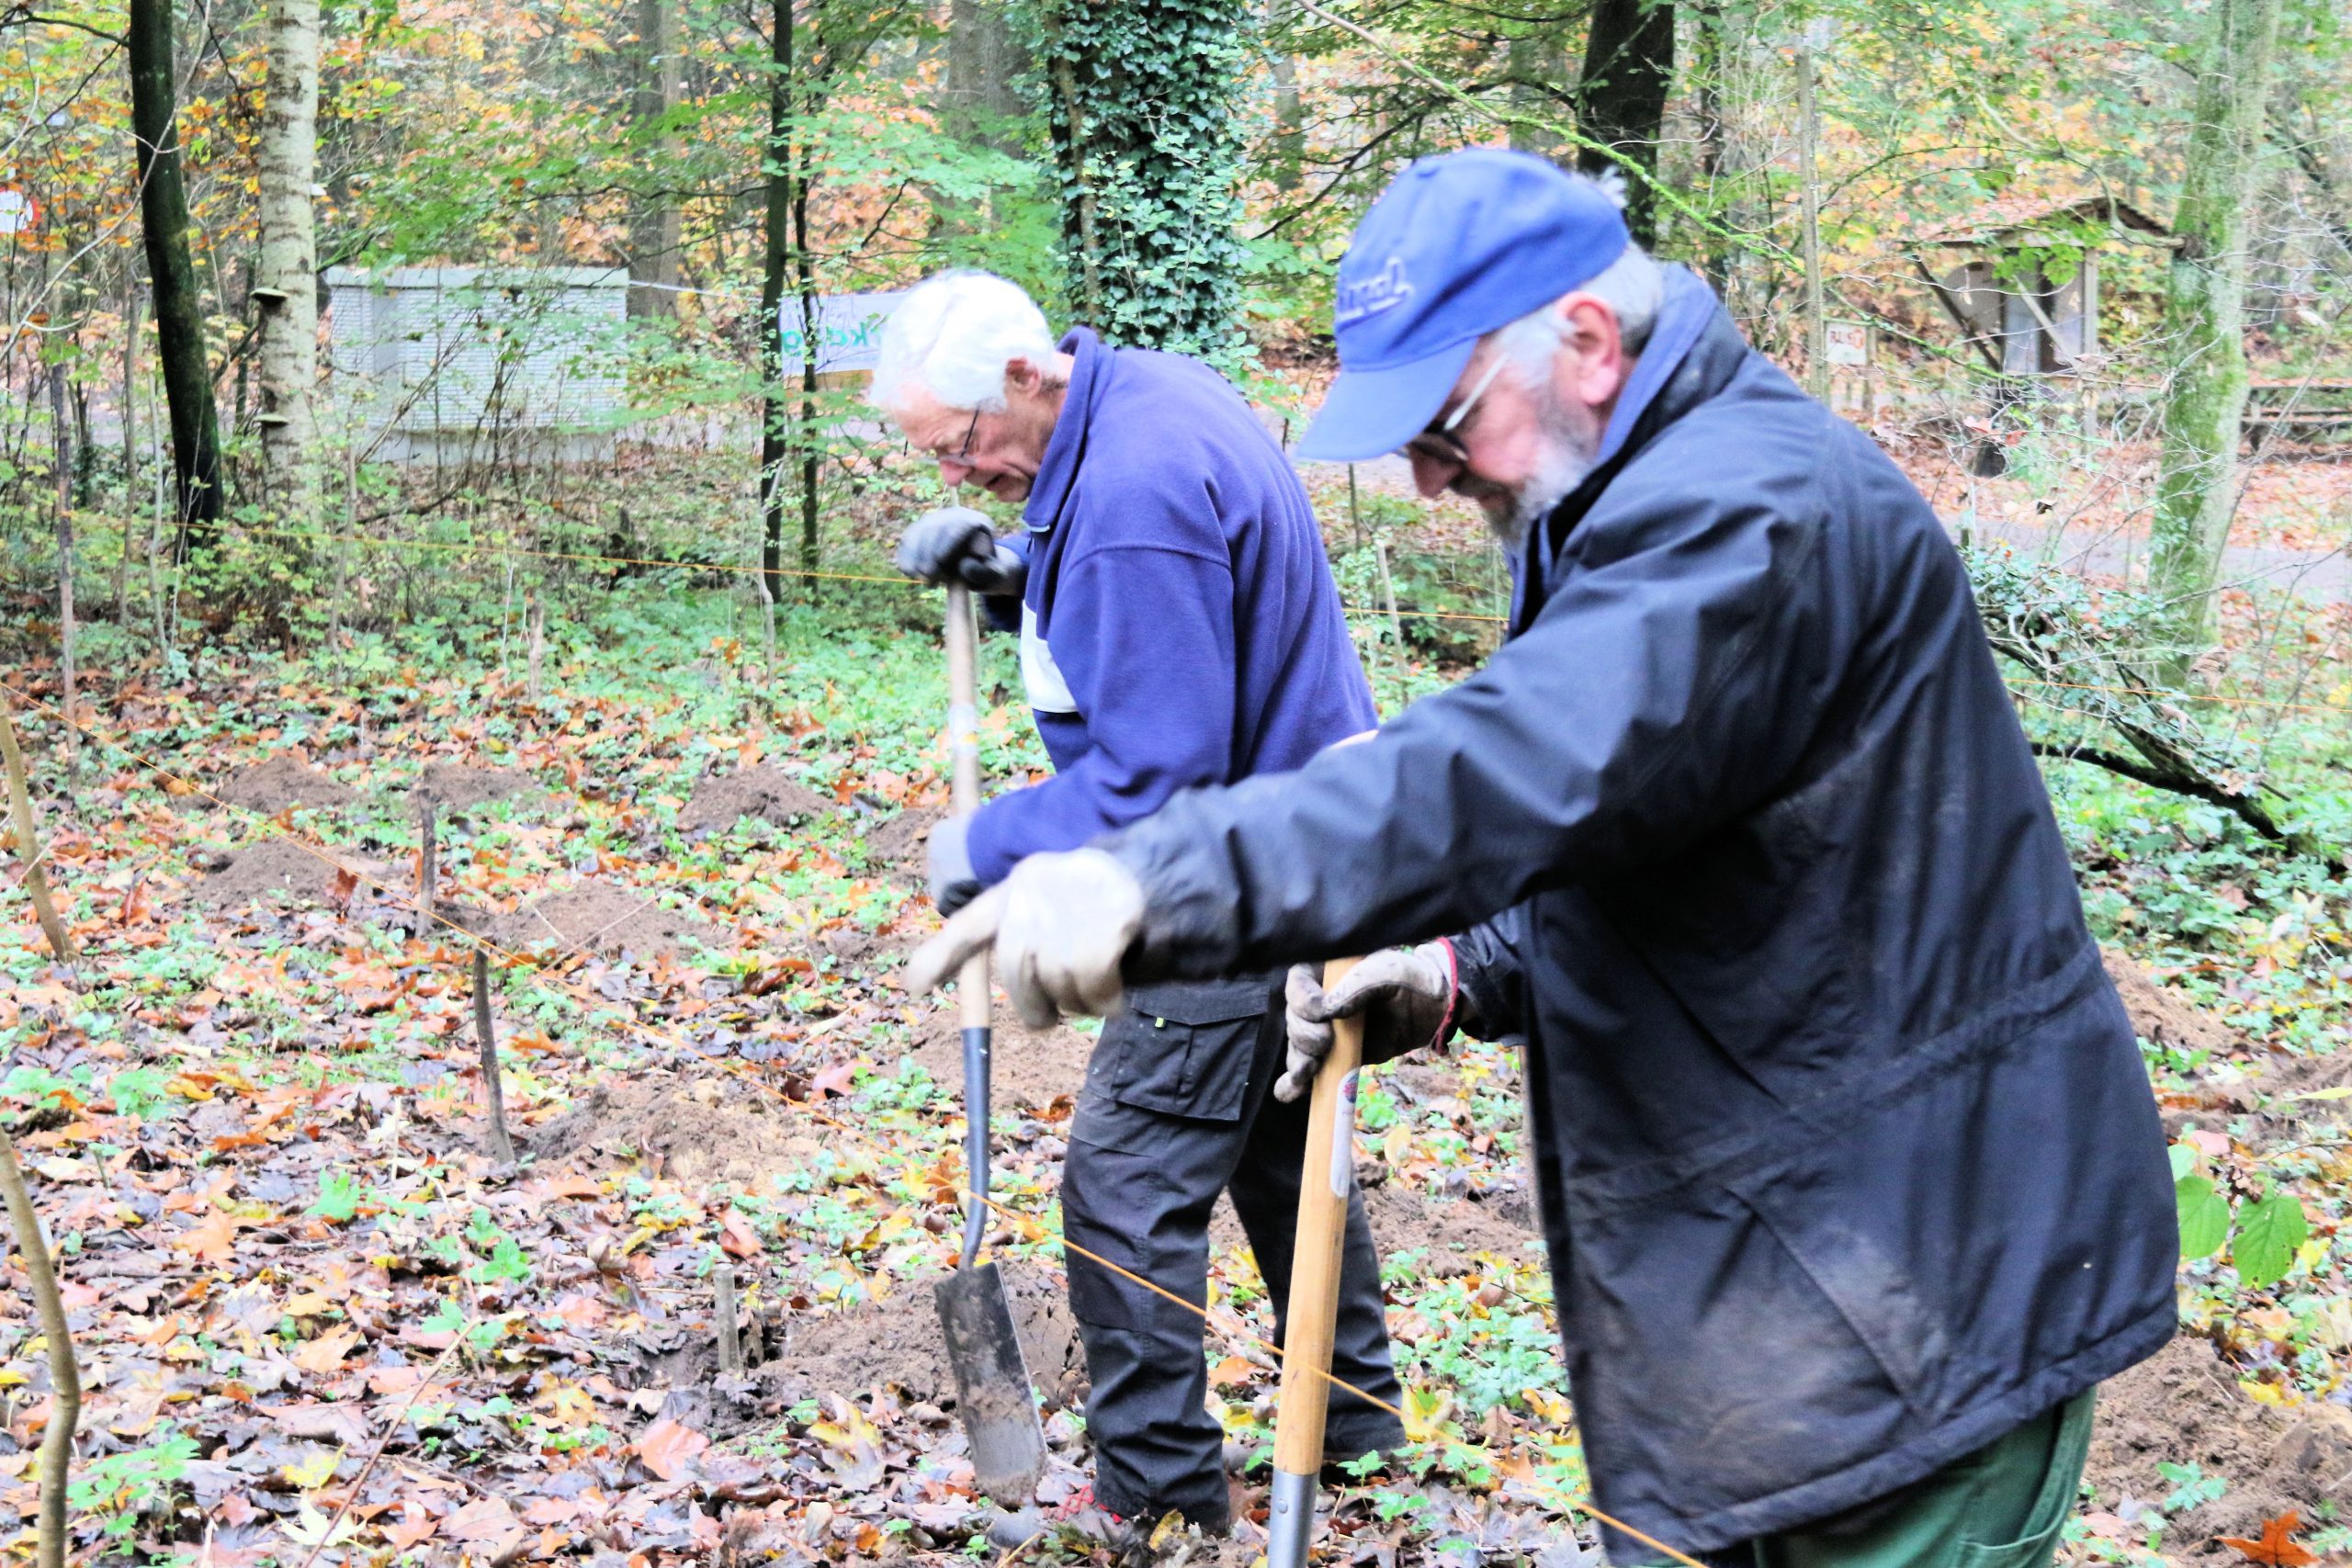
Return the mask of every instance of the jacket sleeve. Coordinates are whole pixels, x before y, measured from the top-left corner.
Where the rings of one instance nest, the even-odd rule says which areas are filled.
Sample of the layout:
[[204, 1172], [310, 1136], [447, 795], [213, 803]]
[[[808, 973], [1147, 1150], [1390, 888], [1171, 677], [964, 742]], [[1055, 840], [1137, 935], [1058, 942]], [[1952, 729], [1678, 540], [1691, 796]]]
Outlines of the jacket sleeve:
[[1226, 559], [1150, 546], [1096, 549], [1062, 567], [1048, 637], [1054, 657], [1085, 720], [1090, 748], [1073, 765], [1040, 784], [998, 796], [975, 816], [967, 841], [974, 871], [983, 885], [998, 882], [1025, 855], [1080, 847], [1152, 813], [1180, 791], [1229, 776], [1236, 700], [1234, 597], [1230, 568]]
[[1455, 989], [1451, 1027], [1476, 1039], [1490, 1042], [1527, 1032], [1529, 1012], [1524, 967], [1517, 945], [1523, 915], [1520, 909], [1506, 909], [1490, 919], [1444, 940], [1452, 954]]
[[1127, 967], [1134, 980], [1261, 967], [1459, 931], [1537, 893], [1660, 857], [1770, 796], [1804, 750], [1836, 686], [1853, 624], [1866, 614], [1852, 585], [1834, 593], [1815, 481], [1804, 476], [1703, 491], [1710, 476], [1685, 463], [1691, 478], [1649, 488], [1642, 501], [1588, 515], [1566, 547], [1575, 557], [1532, 625], [1468, 681], [1416, 704], [1368, 743], [1323, 753], [1299, 772], [1186, 795], [1107, 846], [1140, 875], [1150, 910]]

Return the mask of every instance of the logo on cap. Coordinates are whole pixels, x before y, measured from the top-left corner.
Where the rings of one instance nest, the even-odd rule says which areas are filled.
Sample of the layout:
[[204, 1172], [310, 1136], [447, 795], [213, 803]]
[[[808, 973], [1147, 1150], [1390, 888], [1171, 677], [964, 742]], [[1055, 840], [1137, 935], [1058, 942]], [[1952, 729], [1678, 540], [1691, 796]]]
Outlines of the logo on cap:
[[1335, 303], [1335, 326], [1345, 326], [1408, 302], [1416, 290], [1407, 276], [1402, 257], [1392, 255], [1383, 269], [1373, 276], [1340, 286]]

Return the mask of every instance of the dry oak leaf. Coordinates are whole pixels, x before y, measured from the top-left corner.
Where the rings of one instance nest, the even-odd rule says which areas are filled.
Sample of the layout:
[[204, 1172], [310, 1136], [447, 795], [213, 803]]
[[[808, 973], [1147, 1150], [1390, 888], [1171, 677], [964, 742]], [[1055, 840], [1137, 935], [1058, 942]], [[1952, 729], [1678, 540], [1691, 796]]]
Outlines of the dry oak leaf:
[[225, 1264], [234, 1257], [236, 1231], [253, 1224], [224, 1211], [216, 1211], [175, 1236], [173, 1244], [175, 1249], [189, 1253], [201, 1262], [211, 1264]]
[[2315, 1553], [2290, 1540], [2300, 1528], [2299, 1513], [2291, 1510], [2265, 1521], [2259, 1540], [2219, 1537], [2219, 1543], [2236, 1551], [2245, 1561], [2270, 1568], [2306, 1568], [2319, 1561]]
[[359, 1340], [359, 1333], [355, 1329], [342, 1326], [301, 1345], [290, 1358], [296, 1366], [307, 1372], [324, 1375], [340, 1370]]

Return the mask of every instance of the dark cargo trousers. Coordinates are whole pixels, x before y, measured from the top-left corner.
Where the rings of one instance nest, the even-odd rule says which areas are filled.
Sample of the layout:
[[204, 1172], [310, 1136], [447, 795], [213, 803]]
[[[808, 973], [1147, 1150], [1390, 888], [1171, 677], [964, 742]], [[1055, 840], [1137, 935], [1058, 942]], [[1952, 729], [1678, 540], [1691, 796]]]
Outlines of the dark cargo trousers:
[[[1125, 1012], [1105, 1021], [1074, 1115], [1061, 1188], [1068, 1239], [1194, 1303], [1205, 1303], [1209, 1221], [1217, 1193], [1228, 1190], [1280, 1318], [1285, 1313], [1306, 1125], [1306, 1103], [1285, 1105], [1271, 1096], [1285, 1055], [1279, 976], [1133, 987]], [[1069, 1288], [1092, 1382], [1084, 1415], [1096, 1456], [1096, 1500], [1121, 1517], [1156, 1518], [1175, 1508], [1205, 1529], [1229, 1522], [1220, 1426], [1204, 1408], [1206, 1377], [1202, 1318], [1073, 1253], [1068, 1258]], [[1403, 1401], [1391, 1359], [1374, 1244], [1359, 1194], [1350, 1202], [1332, 1372], [1396, 1406]], [[1325, 1439], [1329, 1460], [1399, 1448], [1405, 1436], [1395, 1416], [1334, 1389]]]

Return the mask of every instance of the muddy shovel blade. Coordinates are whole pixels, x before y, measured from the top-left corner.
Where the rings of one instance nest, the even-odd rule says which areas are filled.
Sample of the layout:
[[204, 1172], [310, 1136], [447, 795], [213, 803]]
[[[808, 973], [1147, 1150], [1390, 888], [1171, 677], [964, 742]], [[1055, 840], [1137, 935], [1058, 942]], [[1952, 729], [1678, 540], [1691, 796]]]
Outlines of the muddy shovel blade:
[[979, 1492], [1008, 1509], [1030, 1504], [1046, 1468], [1046, 1448], [1029, 1380], [999, 1266], [992, 1263], [959, 1269], [935, 1285], [935, 1295]]

